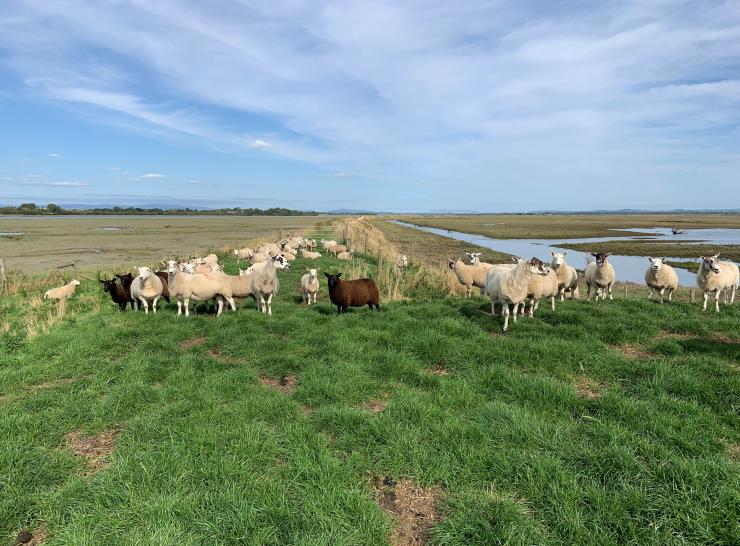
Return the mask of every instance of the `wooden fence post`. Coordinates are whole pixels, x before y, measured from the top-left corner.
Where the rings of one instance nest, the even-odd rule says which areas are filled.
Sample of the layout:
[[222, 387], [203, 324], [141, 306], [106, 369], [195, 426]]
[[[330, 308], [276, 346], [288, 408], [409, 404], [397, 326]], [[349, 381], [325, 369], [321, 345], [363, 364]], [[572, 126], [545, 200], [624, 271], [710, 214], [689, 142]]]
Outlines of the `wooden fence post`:
[[624, 285], [624, 298], [627, 299], [628, 295], [628, 285], [626, 282]]
[[5, 292], [7, 288], [7, 282], [5, 265], [4, 260], [0, 257], [0, 292]]
[[695, 293], [693, 288], [691, 288], [690, 291], [690, 303], [694, 304], [694, 299]]

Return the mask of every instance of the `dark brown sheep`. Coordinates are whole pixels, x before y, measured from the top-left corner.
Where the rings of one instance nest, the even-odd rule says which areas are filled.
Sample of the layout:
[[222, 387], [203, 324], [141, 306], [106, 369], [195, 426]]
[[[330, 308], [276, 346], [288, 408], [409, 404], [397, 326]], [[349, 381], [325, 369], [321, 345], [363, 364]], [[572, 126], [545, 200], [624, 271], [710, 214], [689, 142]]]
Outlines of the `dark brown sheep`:
[[133, 282], [134, 277], [131, 273], [127, 273], [122, 275], [118, 274], [115, 275], [120, 281], [125, 293], [128, 300], [131, 305], [132, 311], [134, 308], [134, 302], [130, 294], [130, 289]]
[[170, 300], [170, 296], [168, 286], [168, 281], [169, 273], [166, 271], [155, 271], [156, 276], [162, 281], [162, 288], [163, 286], [161, 297], [165, 299], [169, 304]]
[[111, 280], [105, 279], [100, 279], [99, 282], [104, 285], [104, 288], [111, 296], [112, 301], [118, 305], [121, 312], [124, 312], [131, 295], [127, 294], [122, 284], [117, 283], [115, 278]]
[[371, 309], [375, 307], [376, 310], [380, 311], [379, 300], [379, 292], [376, 283], [371, 279], [361, 279], [345, 281], [340, 279], [341, 273], [333, 275], [324, 273], [328, 280], [329, 293], [331, 302], [336, 305], [338, 314], [350, 307], [360, 307], [366, 305]]

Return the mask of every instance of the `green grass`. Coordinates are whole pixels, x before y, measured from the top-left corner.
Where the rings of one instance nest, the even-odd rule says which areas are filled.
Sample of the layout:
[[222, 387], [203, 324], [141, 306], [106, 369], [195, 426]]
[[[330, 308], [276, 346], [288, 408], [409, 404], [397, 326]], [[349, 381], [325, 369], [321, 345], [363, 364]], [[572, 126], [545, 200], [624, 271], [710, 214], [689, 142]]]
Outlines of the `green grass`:
[[[31, 294], [10, 296], [0, 303], [7, 326], [0, 347], [0, 538], [10, 545], [17, 529], [46, 526], [50, 544], [163, 544], [384, 545], [393, 523], [374, 502], [370, 481], [375, 476], [408, 477], [421, 484], [442, 486], [441, 521], [431, 532], [432, 544], [593, 544], [737, 544], [740, 540], [740, 473], [730, 454], [740, 444], [740, 374], [740, 306], [727, 307], [717, 316], [687, 303], [659, 304], [642, 299], [564, 302], [553, 312], [541, 307], [534, 319], [517, 321], [504, 336], [485, 299], [433, 298], [420, 286], [414, 300], [383, 304], [381, 313], [359, 309], [337, 317], [322, 283], [319, 306], [302, 307], [294, 287], [306, 263], [298, 260], [282, 279], [283, 289], [269, 318], [257, 313], [252, 304], [218, 318], [206, 314], [176, 319], [173, 304], [156, 315], [120, 313], [93, 282], [84, 282], [63, 319], [45, 334], [25, 338], [26, 304]], [[65, 436], [72, 429], [93, 433], [123, 426], [110, 468], [87, 478], [84, 462], [67, 450]], [[296, 373], [299, 387], [289, 396], [260, 384], [260, 376], [278, 377]], [[361, 407], [372, 399], [387, 399], [387, 407], [376, 415]], [[322, 258], [322, 272], [350, 265]], [[578, 392], [585, 383], [600, 396], [591, 398]], [[54, 304], [44, 301], [34, 312], [44, 316]], [[200, 336], [204, 343], [185, 348], [180, 344]], [[430, 373], [441, 366], [449, 375]]]

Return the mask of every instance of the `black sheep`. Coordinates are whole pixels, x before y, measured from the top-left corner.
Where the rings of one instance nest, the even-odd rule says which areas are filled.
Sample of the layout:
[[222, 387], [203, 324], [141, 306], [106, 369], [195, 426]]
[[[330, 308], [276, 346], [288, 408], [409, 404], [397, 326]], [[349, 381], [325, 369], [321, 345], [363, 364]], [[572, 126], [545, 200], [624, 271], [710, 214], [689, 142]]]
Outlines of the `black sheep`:
[[131, 284], [133, 283], [134, 277], [131, 273], [127, 273], [123, 275], [119, 274], [115, 275], [120, 281], [123, 288], [125, 292], [128, 302], [130, 302], [132, 310], [135, 309], [133, 299], [131, 298], [130, 291]]
[[106, 279], [102, 279], [98, 281], [103, 284], [105, 289], [111, 296], [112, 301], [118, 305], [121, 312], [125, 311], [127, 303], [129, 302], [130, 298], [123, 286], [117, 283], [115, 279], [110, 280]]
[[366, 305], [371, 309], [374, 307], [379, 311], [379, 292], [376, 283], [371, 279], [361, 279], [345, 281], [340, 279], [341, 273], [333, 275], [324, 273], [328, 280], [329, 293], [331, 302], [336, 305], [338, 314], [350, 307], [360, 307]]

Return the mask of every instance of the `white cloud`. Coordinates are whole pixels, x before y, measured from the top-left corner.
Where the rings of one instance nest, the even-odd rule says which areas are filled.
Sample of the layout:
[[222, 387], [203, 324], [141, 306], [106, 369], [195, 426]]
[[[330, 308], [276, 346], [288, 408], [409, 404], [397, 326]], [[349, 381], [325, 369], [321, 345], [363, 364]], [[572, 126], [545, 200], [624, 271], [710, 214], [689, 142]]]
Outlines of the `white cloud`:
[[206, 185], [207, 183], [207, 182], [199, 180], [192, 180], [188, 182], [188, 184], [195, 185]]
[[50, 153], [49, 152], [48, 157], [53, 158], [57, 158], [61, 157], [60, 154], [56, 153]]
[[57, 182], [50, 182], [41, 185], [52, 187], [86, 187], [90, 185], [86, 182], [66, 181], [61, 181]]
[[255, 139], [249, 146], [252, 148], [257, 149], [269, 149], [273, 147], [271, 143], [267, 141], [259, 139]]
[[165, 178], [165, 174], [155, 173], [146, 173], [148, 174], [144, 174], [139, 178], [146, 179], [154, 179]]

